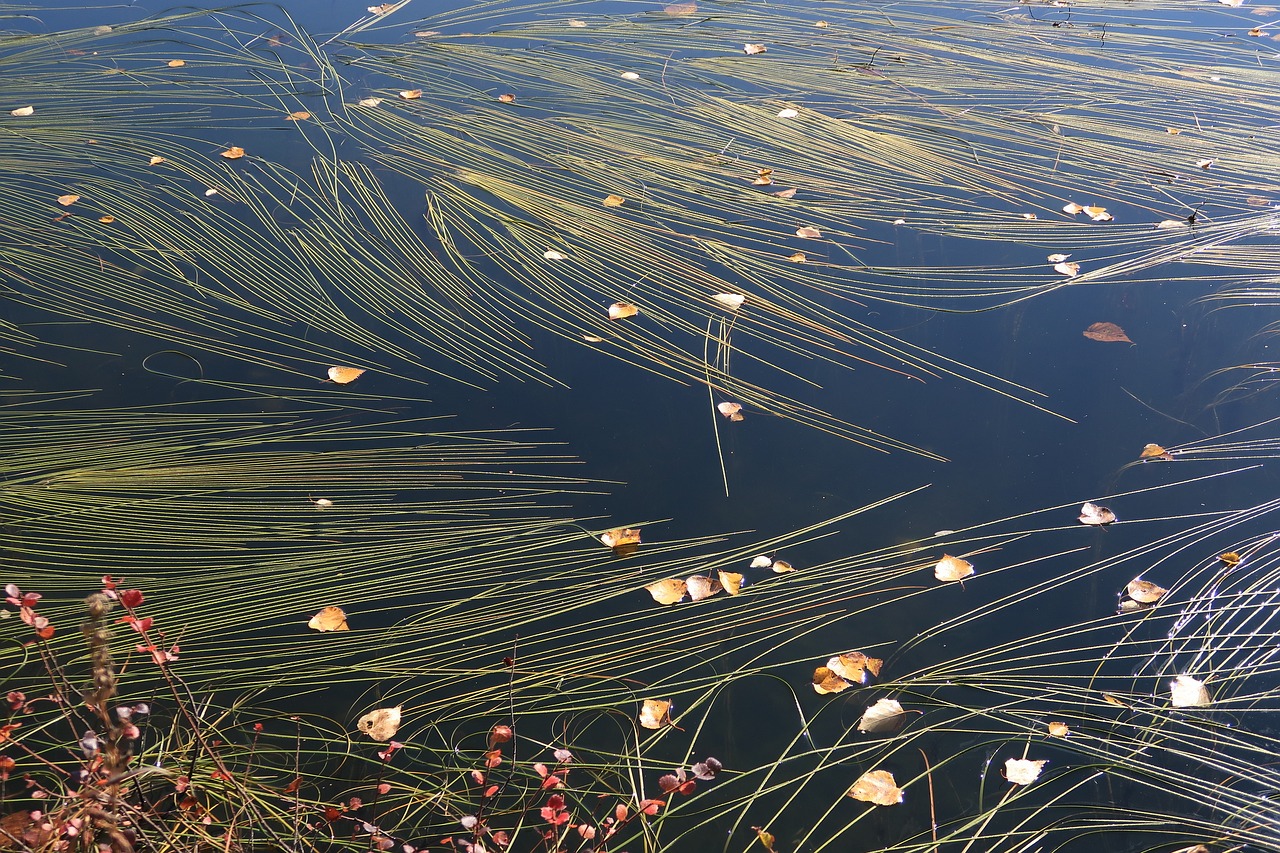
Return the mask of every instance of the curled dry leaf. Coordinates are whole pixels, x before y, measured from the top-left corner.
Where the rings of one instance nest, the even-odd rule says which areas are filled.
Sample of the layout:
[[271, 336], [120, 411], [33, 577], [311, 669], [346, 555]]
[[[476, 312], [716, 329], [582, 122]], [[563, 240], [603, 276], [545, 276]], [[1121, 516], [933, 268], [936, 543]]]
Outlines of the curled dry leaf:
[[325, 498], [318, 498], [314, 499], [309, 499], [317, 509], [322, 510], [331, 508], [335, 505], [332, 500]]
[[600, 537], [600, 541], [612, 550], [615, 555], [621, 557], [627, 557], [637, 553], [641, 540], [641, 529], [621, 528], [604, 532]]
[[58, 197], [57, 200], [58, 204], [65, 206], [69, 206], [79, 201], [81, 197], [79, 195], [71, 194], [67, 194]]
[[1205, 169], [1209, 169], [1216, 161], [1213, 159], [1201, 159], [1196, 162], [1195, 165], [1200, 168]]
[[1005, 761], [1004, 774], [1005, 778], [1012, 783], [1019, 785], [1030, 785], [1039, 777], [1047, 760], [1034, 760], [1010, 758]]
[[850, 682], [844, 679], [827, 667], [823, 666], [815, 668], [812, 678], [813, 689], [819, 694], [824, 695], [838, 693], [852, 686]]
[[1048, 722], [1047, 728], [1048, 734], [1052, 737], [1064, 738], [1070, 735], [1070, 729], [1067, 724], [1059, 721]]
[[353, 382], [365, 373], [366, 369], [356, 367], [342, 366], [329, 367], [327, 371], [328, 380], [336, 384], [344, 385]]
[[738, 403], [725, 401], [717, 404], [717, 409], [720, 413], [731, 421], [741, 421], [745, 418], [741, 413], [742, 405]]
[[773, 562], [772, 558], [766, 555], [761, 555], [754, 557], [750, 565], [751, 568], [770, 568]]
[[98, 222], [105, 224], [110, 224], [115, 222], [115, 217], [111, 215], [103, 215], [98, 218]]
[[1080, 265], [1075, 262], [1060, 262], [1055, 264], [1053, 268], [1056, 272], [1069, 277], [1073, 277], [1079, 274], [1080, 270]]
[[857, 726], [860, 731], [871, 733], [888, 733], [896, 731], [905, 722], [906, 714], [900, 703], [896, 700], [888, 698], [882, 698], [867, 708]]
[[636, 316], [639, 312], [638, 307], [630, 303], [624, 302], [617, 302], [609, 306], [608, 311], [608, 316], [610, 320], [615, 320], [624, 319]]
[[1212, 700], [1203, 682], [1187, 675], [1178, 675], [1170, 683], [1171, 701], [1172, 707], [1201, 707], [1210, 705]]
[[600, 343], [604, 342], [604, 338], [599, 336], [587, 334], [583, 334], [582, 337], [585, 342], [592, 343]]
[[1167, 449], [1160, 445], [1152, 443], [1149, 443], [1144, 446], [1139, 458], [1143, 460], [1150, 460], [1173, 461], [1173, 456]]
[[1159, 601], [1168, 591], [1154, 583], [1136, 577], [1126, 585], [1126, 593], [1131, 599], [1142, 604], [1153, 604]]
[[1049, 263], [1058, 263], [1067, 260], [1070, 256], [1069, 254], [1057, 253], [1046, 256]]
[[1072, 215], [1076, 215], [1084, 210], [1084, 206], [1074, 203], [1068, 203], [1061, 209], [1065, 212]]
[[307, 624], [310, 629], [322, 632], [339, 631], [348, 631], [349, 627], [345, 613], [340, 607], [332, 606], [327, 606], [313, 616]]
[[741, 308], [745, 300], [745, 296], [740, 294], [724, 293], [713, 294], [712, 299], [728, 310], [735, 311]]
[[1038, 219], [1037, 214], [1028, 212], [1021, 213], [1022, 218], [1029, 221]]
[[1240, 564], [1242, 557], [1238, 552], [1225, 552], [1219, 555], [1219, 560], [1225, 565], [1230, 568], [1234, 568]]
[[1082, 334], [1089, 339], [1104, 342], [1120, 342], [1133, 343], [1121, 327], [1113, 323], [1107, 322], [1098, 322], [1089, 326]]
[[732, 596], [738, 595], [743, 582], [744, 576], [739, 573], [729, 572], [722, 570], [718, 570], [718, 577], [721, 584], [727, 593]]
[[35, 111], [33, 106], [25, 106], [23, 107], [17, 108], [10, 111], [10, 115], [17, 117], [27, 117], [33, 115]]
[[1117, 518], [1114, 512], [1106, 507], [1089, 502], [1082, 504], [1078, 519], [1081, 524], [1096, 526], [1104, 526], [1115, 522]]
[[671, 701], [646, 699], [642, 704], [638, 717], [639, 724], [644, 728], [657, 730], [671, 723], [670, 710], [672, 704]]
[[1095, 220], [1107, 213], [1107, 209], [1104, 207], [1092, 205], [1082, 207], [1082, 212]]
[[724, 768], [722, 764], [717, 758], [709, 757], [702, 762], [696, 763], [690, 768], [695, 778], [706, 781], [714, 779], [717, 773]]
[[773, 169], [759, 169], [756, 177], [752, 180], [753, 185], [762, 186], [771, 185], [773, 182], [772, 175]]
[[776, 573], [788, 573], [796, 570], [794, 566], [789, 562], [784, 560], [774, 560], [771, 566], [772, 570]]
[[754, 55], [766, 52], [768, 47], [761, 43], [748, 43], [743, 45], [743, 50], [746, 55]]
[[245, 157], [245, 152], [243, 148], [238, 146], [231, 146], [226, 150], [221, 152], [219, 155], [227, 159], [239, 159]]
[[158, 165], [166, 162], [166, 158], [156, 155], [158, 156], [150, 156], [148, 165], [153, 166]]
[[366, 714], [357, 721], [357, 728], [374, 740], [383, 742], [391, 740], [397, 732], [401, 722], [401, 706], [377, 709]]
[[797, 237], [812, 239], [821, 238], [821, 233], [818, 228], [811, 226], [803, 226], [798, 228], [795, 233]]
[[401, 99], [408, 100], [413, 100], [420, 99], [423, 93], [421, 89], [413, 89], [409, 90], [403, 90], [398, 93], [398, 95]]
[[796, 252], [788, 256], [788, 261], [795, 263], [803, 263], [807, 262], [807, 257], [805, 253], [801, 252]]
[[1185, 220], [1163, 220], [1154, 227], [1158, 230], [1177, 229], [1190, 228], [1190, 223]]
[[686, 584], [691, 601], [695, 602], [700, 601], [715, 595], [723, 590], [723, 586], [719, 580], [700, 575], [696, 575], [686, 578]]
[[376, 97], [363, 98], [357, 102], [357, 105], [363, 107], [378, 107], [382, 102], [382, 98]]
[[688, 591], [686, 581], [678, 578], [669, 578], [646, 585], [645, 588], [658, 604], [669, 605], [682, 601]]
[[608, 194], [602, 202], [603, 206], [608, 207], [617, 207], [623, 205], [626, 199], [615, 194]]
[[946, 582], [955, 581], [961, 581], [975, 574], [975, 570], [973, 564], [963, 559], [945, 554], [935, 566], [934, 571], [935, 576], [938, 580]]
[[849, 789], [847, 796], [857, 800], [884, 806], [890, 806], [902, 803], [905, 793], [897, 785], [891, 772], [884, 770], [874, 770], [863, 774]]
[[826, 665], [828, 669], [850, 682], [865, 683], [868, 673], [878, 676], [883, 664], [883, 660], [869, 657], [861, 652], [851, 652], [830, 658]]

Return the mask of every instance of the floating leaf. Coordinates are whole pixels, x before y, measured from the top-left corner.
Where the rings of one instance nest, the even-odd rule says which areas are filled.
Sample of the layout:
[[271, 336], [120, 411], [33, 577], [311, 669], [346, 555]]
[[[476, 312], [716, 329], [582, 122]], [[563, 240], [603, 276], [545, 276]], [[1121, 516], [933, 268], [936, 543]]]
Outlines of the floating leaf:
[[795, 235], [802, 238], [815, 239], [822, 237], [820, 230], [818, 228], [811, 226], [803, 226], [796, 230]]
[[905, 793], [898, 787], [891, 772], [884, 770], [874, 770], [863, 774], [850, 788], [846, 795], [857, 800], [884, 806], [890, 806], [902, 803]]
[[1048, 760], [1034, 760], [1010, 758], [1005, 761], [1004, 774], [1005, 778], [1012, 783], [1020, 785], [1031, 785], [1039, 776]]
[[772, 558], [766, 555], [760, 555], [753, 558], [753, 559], [750, 565], [751, 568], [767, 568], [771, 567], [773, 562]]
[[945, 554], [934, 567], [935, 578], [943, 582], [960, 581], [975, 574], [975, 570], [973, 564], [963, 559]]
[[858, 730], [869, 733], [883, 733], [896, 731], [905, 722], [906, 714], [900, 703], [896, 700], [888, 698], [883, 698], [867, 708], [858, 724]]
[[1072, 215], [1076, 215], [1084, 210], [1084, 206], [1074, 203], [1068, 203], [1061, 209], [1065, 212]]
[[696, 3], [691, 2], [687, 3], [676, 3], [665, 6], [663, 10], [665, 14], [674, 17], [693, 15], [697, 12], [697, 7]]
[[35, 110], [33, 106], [26, 106], [10, 110], [10, 115], [17, 117], [25, 117], [33, 115]]
[[1104, 207], [1093, 205], [1081, 207], [1081, 211], [1095, 220], [1106, 213], [1107, 209]]
[[729, 572], [722, 570], [718, 570], [719, 581], [727, 593], [732, 596], [739, 594], [743, 582], [744, 576], [739, 573]]
[[752, 830], [756, 832], [759, 840], [762, 845], [768, 853], [775, 853], [775, 836], [761, 827], [752, 826]]
[[608, 207], [617, 207], [623, 205], [626, 199], [615, 194], [609, 194], [602, 202], [603, 206]]
[[111, 215], [103, 215], [98, 218], [98, 222], [105, 224], [110, 224], [115, 222], [115, 217]]
[[337, 631], [348, 631], [349, 627], [345, 613], [341, 608], [334, 606], [329, 606], [322, 609], [309, 620], [308, 627], [314, 630], [322, 632]]
[[1139, 458], [1146, 460], [1152, 460], [1173, 461], [1173, 455], [1159, 444], [1149, 443], [1144, 446]]
[[745, 418], [741, 413], [742, 405], [737, 402], [726, 402], [717, 403], [717, 409], [720, 413], [731, 421], [741, 421]]
[[1060, 262], [1055, 264], [1053, 268], [1056, 272], [1069, 277], [1073, 277], [1079, 274], [1080, 266], [1077, 262]]
[[183, 67], [187, 64], [184, 60], [180, 59], [174, 59], [167, 62], [167, 66], [171, 68], [176, 68]]
[[243, 148], [238, 146], [231, 146], [226, 150], [221, 152], [219, 155], [227, 159], [239, 159], [245, 157], [245, 152]]
[[159, 156], [150, 156], [148, 165], [153, 166], [158, 165], [166, 162], [166, 158]]
[[641, 529], [619, 528], [602, 533], [599, 540], [606, 546], [612, 549], [616, 556], [630, 556], [636, 552], [641, 542]]
[[850, 682], [866, 683], [867, 673], [878, 676], [884, 660], [869, 657], [861, 652], [851, 652], [830, 658], [826, 665], [828, 669]]
[[788, 199], [793, 198], [796, 194], [797, 191], [795, 187], [777, 191], [771, 194], [775, 196]]
[[318, 509], [322, 510], [331, 508], [335, 505], [332, 500], [325, 498], [318, 498], [316, 499], [311, 499], [311, 501]]
[[1209, 169], [1216, 161], [1213, 159], [1202, 159], [1197, 161], [1196, 161], [1195, 165], [1202, 169]]
[[681, 601], [688, 592], [687, 584], [684, 580], [677, 578], [669, 578], [646, 585], [645, 588], [657, 603], [664, 605], [670, 605]]
[[69, 194], [58, 196], [57, 200], [58, 204], [65, 206], [69, 206], [79, 201], [81, 197], [79, 195]]
[[1034, 220], [1038, 219], [1037, 214], [1028, 212], [1026, 213], [1022, 213], [1021, 217], [1026, 220]]
[[567, 256], [557, 250], [549, 249], [543, 253], [544, 259], [551, 260], [566, 260]]
[[1047, 260], [1051, 263], [1058, 263], [1067, 260], [1070, 256], [1069, 254], [1057, 253], [1047, 255]]
[[763, 53], [767, 51], [766, 45], [759, 43], [748, 43], [743, 45], [743, 50], [746, 55], [753, 55]]
[[1069, 726], [1065, 723], [1058, 721], [1048, 723], [1047, 728], [1048, 734], [1052, 737], [1064, 738], [1068, 736], [1070, 732]]
[[516, 96], [512, 93], [503, 93], [498, 96], [498, 100], [503, 103], [514, 103], [516, 100]]
[[288, 121], [304, 121], [311, 118], [311, 114], [306, 111], [296, 111], [289, 114], [284, 119]]
[[356, 380], [367, 371], [363, 368], [340, 366], [328, 367], [327, 374], [328, 378], [331, 382], [342, 385], [348, 384]]
[[1086, 525], [1099, 526], [1109, 525], [1117, 520], [1115, 513], [1106, 507], [1089, 502], [1082, 504], [1078, 518], [1079, 522]]
[[377, 107], [382, 103], [382, 99], [377, 97], [371, 97], [362, 99], [357, 102], [357, 106], [368, 107]]
[[583, 340], [589, 343], [601, 343], [605, 340], [603, 337], [592, 335], [586, 334], [582, 335]]
[[1243, 557], [1238, 552], [1226, 552], [1218, 556], [1219, 560], [1228, 567], [1233, 568], [1239, 565]]
[[1156, 224], [1155, 228], [1159, 230], [1175, 229], [1190, 228], [1190, 223], [1185, 220], [1164, 220]]
[[812, 678], [813, 689], [819, 694], [824, 695], [838, 693], [852, 686], [850, 682], [841, 677], [829, 668], [821, 665], [815, 669]]
[[368, 12], [375, 15], [385, 15], [395, 10], [397, 4], [389, 3], [366, 7]]
[[770, 185], [773, 183], [772, 175], [773, 169], [759, 169], [756, 178], [752, 181], [753, 185], [761, 186]]
[[408, 100], [413, 100], [420, 99], [423, 93], [421, 89], [414, 89], [410, 90], [403, 90], [398, 93], [398, 95], [401, 99]]
[[1135, 601], [1144, 604], [1154, 604], [1169, 591], [1153, 583], [1136, 577], [1126, 585], [1126, 594]]
[[1133, 343], [1121, 327], [1113, 323], [1107, 322], [1099, 322], [1091, 325], [1083, 332], [1084, 336], [1093, 340], [1104, 342], [1120, 342]]
[[366, 714], [357, 721], [357, 728], [375, 741], [389, 741], [396, 735], [401, 722], [401, 706], [377, 709]]
[[672, 704], [670, 701], [646, 699], [643, 703], [638, 717], [639, 723], [642, 727], [649, 729], [659, 729], [672, 723], [669, 713]]
[[1212, 700], [1203, 682], [1187, 675], [1178, 675], [1170, 682], [1171, 698], [1172, 707], [1201, 707], [1210, 705]]
[[608, 316], [610, 320], [616, 320], [630, 318], [640, 313], [638, 307], [630, 303], [622, 302], [618, 302], [609, 306], [608, 311]]
[[712, 299], [728, 310], [735, 311], [739, 310], [745, 301], [745, 296], [740, 294], [724, 293], [713, 294]]
[[777, 113], [777, 117], [786, 119], [798, 117], [799, 113], [796, 109], [790, 108], [784, 108]]
[[784, 560], [774, 560], [771, 566], [772, 570], [776, 573], [787, 573], [795, 571], [795, 567], [790, 563]]
[[[1091, 220], [1097, 222], [1110, 221], [1114, 221], [1114, 216], [1106, 211], [1105, 208], [1085, 208], [1086, 212], [1089, 213]], [[1088, 212], [1092, 210], [1095, 212]]]
[[906, 224], [906, 220], [902, 218], [893, 220], [892, 225], [898, 226]]
[[723, 586], [719, 580], [710, 578], [700, 575], [696, 575], [686, 578], [686, 584], [691, 601], [695, 602], [703, 600], [712, 596], [723, 590]]
[[628, 71], [620, 74], [621, 79], [632, 81], [637, 81], [640, 79], [640, 75], [637, 72]]

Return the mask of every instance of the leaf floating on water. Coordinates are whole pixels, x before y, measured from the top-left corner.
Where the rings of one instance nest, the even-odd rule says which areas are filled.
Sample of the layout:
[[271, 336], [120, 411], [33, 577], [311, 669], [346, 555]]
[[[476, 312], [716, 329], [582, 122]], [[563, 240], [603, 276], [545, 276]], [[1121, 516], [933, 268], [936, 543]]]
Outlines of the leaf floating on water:
[[790, 108], [784, 108], [777, 113], [777, 117], [785, 119], [798, 117], [799, 113], [796, 109]]
[[891, 772], [884, 770], [874, 770], [863, 774], [850, 788], [846, 795], [857, 800], [884, 806], [890, 806], [902, 803], [905, 793], [897, 785]]
[[715, 595], [723, 590], [723, 586], [719, 580], [699, 575], [686, 578], [686, 584], [691, 601], [695, 602], [700, 601]]
[[934, 567], [935, 578], [943, 582], [961, 581], [975, 574], [975, 570], [973, 564], [966, 560], [945, 554]]
[[773, 183], [772, 175], [773, 169], [760, 169], [757, 173], [757, 177], [752, 181], [753, 185], [761, 186], [770, 185]]
[[166, 158], [159, 156], [150, 156], [148, 165], [153, 166], [158, 165], [166, 162]]
[[344, 385], [353, 382], [365, 373], [366, 369], [354, 367], [336, 366], [328, 368], [327, 374], [330, 381], [336, 384]]
[[795, 567], [790, 563], [784, 560], [774, 560], [771, 566], [772, 570], [776, 573], [787, 573], [795, 571]]
[[768, 853], [776, 853], [774, 845], [776, 840], [774, 835], [761, 827], [753, 826], [752, 830], [756, 832], [759, 840], [762, 845]]
[[1056, 272], [1069, 277], [1073, 277], [1079, 274], [1080, 266], [1077, 262], [1060, 262], [1055, 264], [1053, 268]]
[[746, 297], [740, 294], [724, 293], [713, 294], [712, 299], [719, 303], [723, 307], [732, 311], [736, 311], [742, 307]]
[[401, 99], [408, 100], [413, 100], [420, 99], [423, 93], [421, 89], [414, 89], [410, 90], [403, 90], [398, 93], [398, 95]]
[[98, 222], [105, 224], [110, 224], [115, 222], [115, 217], [111, 215], [103, 215], [98, 218]]
[[1159, 601], [1168, 591], [1154, 583], [1136, 577], [1126, 585], [1126, 594], [1133, 600], [1142, 604], [1153, 604]]
[[1210, 849], [1204, 845], [1199, 844], [1173, 850], [1172, 853], [1211, 853]]
[[1185, 220], [1163, 220], [1154, 227], [1158, 230], [1165, 230], [1172, 229], [1191, 228], [1190, 223]]
[[1022, 213], [1021, 216], [1024, 219], [1029, 221], [1038, 219], [1037, 214], [1033, 213]]
[[1117, 518], [1114, 512], [1106, 507], [1089, 502], [1082, 504], [1078, 519], [1081, 524], [1095, 526], [1104, 526], [1115, 522]]
[[583, 28], [587, 27], [587, 23], [580, 19], [569, 19], [567, 22], [568, 26], [572, 28]]
[[827, 695], [842, 692], [853, 685], [826, 666], [821, 666], [815, 669], [812, 678], [813, 689], [820, 695]]
[[754, 55], [766, 52], [768, 47], [761, 43], [748, 43], [743, 45], [743, 50], [746, 55]]
[[618, 302], [609, 306], [608, 311], [608, 316], [610, 320], [616, 320], [625, 319], [636, 316], [639, 312], [638, 307], [630, 303], [622, 302]]
[[1069, 727], [1066, 723], [1055, 721], [1048, 723], [1047, 727], [1048, 733], [1051, 737], [1065, 738], [1069, 735], [1070, 731]]
[[1074, 203], [1068, 203], [1061, 209], [1065, 212], [1072, 215], [1076, 215], [1084, 210], [1084, 206]]
[[797, 252], [787, 257], [787, 260], [794, 263], [803, 263], [807, 262], [807, 257], [805, 253], [801, 252]]
[[33, 106], [26, 106], [10, 110], [10, 115], [17, 117], [27, 117], [33, 115], [35, 111]]
[[1047, 255], [1047, 260], [1051, 263], [1058, 263], [1067, 260], [1070, 256], [1069, 254], [1057, 253]]
[[639, 723], [642, 727], [656, 730], [672, 723], [669, 712], [672, 704], [670, 701], [646, 699], [643, 703], [638, 718]]
[[382, 99], [377, 97], [370, 97], [368, 98], [364, 98], [357, 102], [357, 106], [368, 107], [377, 107], [382, 103]]
[[1173, 461], [1173, 456], [1169, 451], [1160, 445], [1152, 443], [1149, 443], [1144, 446], [1139, 458], [1143, 460], [1150, 460]]
[[498, 100], [503, 103], [514, 103], [516, 100], [516, 96], [512, 93], [503, 93], [498, 96]]
[[1171, 698], [1172, 707], [1201, 707], [1210, 705], [1212, 700], [1203, 682], [1187, 675], [1178, 675], [1170, 682]]
[[688, 2], [690, 3], [676, 3], [665, 6], [663, 10], [665, 14], [673, 17], [677, 17], [693, 15], [697, 12], [697, 7], [696, 3]]
[[1096, 222], [1113, 221], [1114, 216], [1107, 212], [1105, 208], [1099, 207], [1086, 207], [1085, 212], [1090, 216], [1091, 220]]
[[859, 722], [857, 728], [861, 731], [869, 733], [884, 733], [893, 732], [900, 728], [906, 719], [906, 713], [898, 701], [890, 698], [882, 698], [867, 708]]
[[851, 652], [830, 658], [827, 663], [827, 668], [848, 681], [862, 684], [866, 682], [868, 673], [877, 677], [883, 665], [883, 659], [871, 658], [860, 652]]
[[398, 731], [401, 721], [401, 706], [377, 709], [362, 716], [357, 723], [357, 728], [374, 740], [383, 742], [391, 740]]
[[773, 562], [772, 558], [766, 555], [759, 555], [754, 558], [750, 564], [751, 568], [767, 568], [771, 567]]
[[227, 159], [239, 159], [245, 157], [245, 152], [243, 148], [238, 146], [231, 146], [226, 150], [221, 152], [219, 155]]
[[563, 260], [567, 259], [567, 256], [557, 250], [549, 249], [543, 253], [544, 259], [551, 260]]
[[741, 414], [742, 404], [731, 402], [722, 402], [717, 405], [717, 409], [720, 413], [731, 421], [742, 421], [745, 417]]
[[814, 239], [821, 238], [821, 233], [818, 228], [811, 226], [803, 226], [796, 230], [795, 234], [798, 237], [810, 239]]
[[58, 204], [65, 206], [69, 206], [79, 201], [81, 197], [79, 195], [71, 194], [67, 194], [58, 197], [57, 200]]
[[629, 81], [637, 81], [640, 79], [640, 75], [637, 72], [628, 71], [620, 74], [621, 79]]
[[311, 114], [306, 111], [296, 111], [289, 114], [284, 119], [288, 121], [304, 121], [311, 118]]
[[1216, 161], [1213, 159], [1202, 159], [1197, 161], [1196, 161], [1195, 165], [1202, 169], [1209, 169]]
[[795, 187], [773, 192], [772, 195], [782, 198], [788, 199], [793, 198], [796, 194], [797, 190]]
[[368, 12], [375, 15], [384, 15], [388, 14], [396, 9], [398, 5], [391, 3], [386, 3], [379, 5], [366, 7]]
[[602, 533], [599, 540], [607, 547], [613, 550], [615, 555], [625, 557], [636, 553], [641, 542], [641, 529], [619, 528]]
[[684, 580], [677, 578], [669, 578], [644, 586], [656, 602], [663, 605], [669, 605], [674, 604], [682, 600], [688, 592], [688, 587]]
[[906, 224], [906, 220], [902, 218], [894, 219], [891, 224], [897, 226], [904, 225]]
[[1239, 565], [1242, 560], [1242, 556], [1236, 552], [1226, 552], [1218, 556], [1219, 560], [1225, 565], [1230, 568], [1233, 568]]
[[603, 206], [608, 207], [617, 207], [622, 206], [625, 202], [625, 198], [622, 197], [615, 194], [609, 194], [602, 202]]
[[349, 627], [345, 612], [338, 606], [327, 606], [314, 615], [307, 624], [309, 628], [320, 632], [341, 631], [348, 631]]
[[333, 507], [335, 503], [331, 500], [326, 498], [318, 498], [316, 499], [310, 499], [317, 509], [322, 510], [328, 509]]
[[738, 595], [744, 580], [744, 576], [740, 573], [730, 572], [722, 570], [718, 570], [719, 581], [727, 593], [732, 596]]
[[1034, 760], [1010, 758], [1005, 761], [1004, 776], [1009, 782], [1019, 785], [1030, 785], [1039, 777], [1047, 760]]
[[1121, 327], [1113, 323], [1107, 322], [1099, 322], [1091, 325], [1083, 332], [1084, 336], [1090, 339], [1103, 342], [1120, 342], [1133, 343]]
[[187, 64], [184, 60], [180, 59], [174, 59], [167, 62], [167, 66], [171, 68], [176, 68], [183, 67]]
[[583, 334], [582, 337], [585, 342], [592, 343], [603, 343], [605, 339], [599, 336], [586, 334]]

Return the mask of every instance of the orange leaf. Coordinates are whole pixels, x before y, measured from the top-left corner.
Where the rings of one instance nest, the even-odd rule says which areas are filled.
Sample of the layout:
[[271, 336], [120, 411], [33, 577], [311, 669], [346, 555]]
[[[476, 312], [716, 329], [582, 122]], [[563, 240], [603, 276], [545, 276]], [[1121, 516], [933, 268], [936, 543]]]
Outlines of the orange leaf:
[[642, 727], [656, 730], [672, 723], [669, 712], [672, 705], [671, 701], [646, 699], [643, 703], [638, 717], [639, 723]]
[[366, 369], [354, 367], [335, 366], [328, 368], [327, 373], [328, 378], [331, 382], [342, 385], [348, 384], [356, 380], [366, 372]]
[[286, 116], [286, 121], [303, 121], [311, 118], [311, 114], [306, 111], [295, 111]]
[[975, 574], [973, 564], [960, 558], [945, 554], [934, 567], [935, 576], [938, 580], [946, 582], [953, 581], [960, 581]]
[[175, 59], [167, 62], [167, 66], [171, 68], [177, 68], [182, 67], [186, 65], [186, 61], [179, 59]]
[[609, 194], [602, 202], [603, 206], [608, 207], [617, 207], [622, 205], [626, 202], [624, 198], [615, 194]]
[[69, 206], [79, 201], [81, 197], [79, 195], [71, 194], [67, 194], [58, 197], [57, 202], [63, 206]]
[[398, 95], [401, 99], [408, 100], [414, 100], [422, 98], [422, 89], [413, 89], [411, 90], [403, 90], [398, 93]]
[[238, 159], [244, 157], [245, 153], [244, 149], [238, 146], [230, 146], [227, 150], [221, 152], [221, 156], [227, 159]]
[[339, 606], [327, 606], [314, 615], [308, 622], [308, 627], [314, 630], [322, 632], [339, 631], [348, 631], [349, 627], [345, 613]]
[[609, 320], [616, 320], [630, 318], [640, 313], [638, 307], [630, 303], [622, 302], [618, 302], [609, 306], [608, 311]]
[[655, 582], [644, 587], [659, 604], [670, 605], [681, 601], [688, 591], [686, 582], [678, 578], [671, 578]]

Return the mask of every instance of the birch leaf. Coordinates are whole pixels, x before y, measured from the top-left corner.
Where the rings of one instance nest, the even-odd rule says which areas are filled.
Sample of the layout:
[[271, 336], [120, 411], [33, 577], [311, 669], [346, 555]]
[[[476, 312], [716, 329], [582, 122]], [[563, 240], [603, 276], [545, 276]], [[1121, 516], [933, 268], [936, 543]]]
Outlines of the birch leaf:
[[848, 796], [858, 800], [884, 806], [890, 806], [902, 803], [905, 793], [897, 785], [891, 772], [884, 770], [874, 770], [863, 774], [851, 787], [847, 793]]

